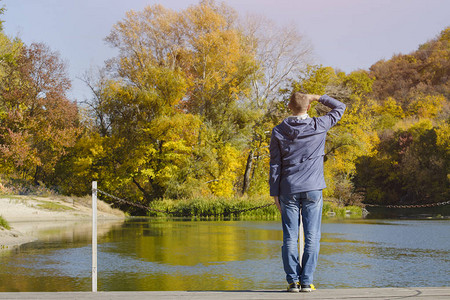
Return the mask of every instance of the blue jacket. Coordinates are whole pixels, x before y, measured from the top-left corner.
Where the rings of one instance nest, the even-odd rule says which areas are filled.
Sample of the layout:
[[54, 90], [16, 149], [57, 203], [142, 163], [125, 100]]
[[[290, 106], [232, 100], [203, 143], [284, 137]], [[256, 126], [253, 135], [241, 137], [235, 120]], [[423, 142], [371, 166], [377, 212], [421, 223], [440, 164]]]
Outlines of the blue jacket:
[[319, 102], [333, 109], [324, 116], [304, 119], [300, 120], [296, 118], [287, 118], [273, 129], [270, 144], [270, 176], [269, 180], [271, 196], [287, 195], [301, 192], [324, 189], [326, 186], [323, 171], [323, 160], [327, 131], [340, 120], [346, 108], [345, 104], [337, 100], [324, 94], [319, 100]]

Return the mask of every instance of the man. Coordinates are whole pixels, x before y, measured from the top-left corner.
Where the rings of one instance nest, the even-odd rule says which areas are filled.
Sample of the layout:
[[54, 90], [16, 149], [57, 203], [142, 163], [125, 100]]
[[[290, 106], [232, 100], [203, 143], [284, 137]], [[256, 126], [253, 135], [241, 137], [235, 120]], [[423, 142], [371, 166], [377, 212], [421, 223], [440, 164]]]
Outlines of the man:
[[[291, 97], [288, 106], [293, 115], [285, 119], [273, 129], [270, 145], [270, 192], [282, 216], [283, 239], [282, 258], [289, 292], [310, 292], [316, 289], [313, 284], [313, 276], [317, 263], [320, 245], [322, 208], [323, 204], [322, 191], [326, 186], [323, 173], [323, 164], [324, 150], [327, 131], [341, 119], [346, 107], [343, 103], [326, 95], [321, 96], [294, 92]], [[313, 101], [317, 101], [333, 109], [324, 116], [311, 118], [307, 113]], [[300, 214], [301, 212], [305, 242], [301, 265], [299, 260], [298, 245]]]

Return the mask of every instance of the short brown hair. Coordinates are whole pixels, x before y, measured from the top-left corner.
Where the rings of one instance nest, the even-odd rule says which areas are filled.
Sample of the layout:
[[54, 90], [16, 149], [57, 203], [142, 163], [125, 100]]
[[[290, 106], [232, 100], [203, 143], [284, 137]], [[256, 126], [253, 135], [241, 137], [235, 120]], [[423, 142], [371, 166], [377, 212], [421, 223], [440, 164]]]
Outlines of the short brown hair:
[[291, 95], [288, 107], [295, 113], [304, 112], [308, 110], [309, 103], [309, 99], [307, 98], [305, 94], [299, 92], [295, 92]]

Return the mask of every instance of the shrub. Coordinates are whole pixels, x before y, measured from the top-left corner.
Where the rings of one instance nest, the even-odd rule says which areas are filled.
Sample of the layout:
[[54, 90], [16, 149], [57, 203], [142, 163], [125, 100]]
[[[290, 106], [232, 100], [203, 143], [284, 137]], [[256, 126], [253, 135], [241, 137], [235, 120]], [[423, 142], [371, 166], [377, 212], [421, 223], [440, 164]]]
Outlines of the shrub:
[[3, 228], [8, 230], [11, 229], [11, 228], [8, 222], [0, 215], [0, 228]]

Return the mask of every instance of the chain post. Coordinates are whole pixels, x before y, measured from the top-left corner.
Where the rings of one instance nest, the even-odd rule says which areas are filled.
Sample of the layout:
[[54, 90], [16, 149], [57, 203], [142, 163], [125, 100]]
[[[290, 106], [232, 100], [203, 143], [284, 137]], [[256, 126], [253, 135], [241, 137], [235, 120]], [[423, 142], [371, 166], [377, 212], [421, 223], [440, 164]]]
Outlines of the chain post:
[[92, 185], [92, 292], [97, 292], [97, 190], [97, 182], [93, 180]]

